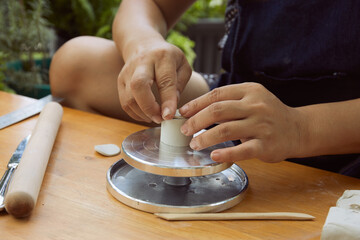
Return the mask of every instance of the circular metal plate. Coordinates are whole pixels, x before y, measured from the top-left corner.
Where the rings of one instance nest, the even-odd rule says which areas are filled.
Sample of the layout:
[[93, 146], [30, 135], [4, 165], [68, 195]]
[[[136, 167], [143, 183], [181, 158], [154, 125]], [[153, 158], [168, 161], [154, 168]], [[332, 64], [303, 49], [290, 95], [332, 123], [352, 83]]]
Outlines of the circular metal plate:
[[165, 176], [162, 176], [149, 173], [134, 168], [121, 159], [110, 167], [107, 173], [107, 189], [116, 199], [129, 206], [143, 211], [150, 212], [192, 213], [201, 212], [219, 212], [234, 206], [240, 202], [244, 197], [245, 192], [248, 186], [248, 178], [244, 171], [238, 166], [234, 164], [229, 168], [219, 173], [198, 177], [190, 177], [191, 183], [188, 185], [179, 187], [166, 184], [164, 181]]
[[181, 177], [201, 176], [220, 172], [230, 167], [233, 163], [224, 163], [214, 162], [210, 157], [210, 153], [215, 149], [233, 146], [232, 142], [226, 142], [198, 151], [193, 150], [189, 147], [175, 147], [164, 144], [160, 142], [160, 127], [143, 130], [130, 135], [122, 142], [122, 155], [125, 161], [132, 166], [143, 171], [164, 176]]

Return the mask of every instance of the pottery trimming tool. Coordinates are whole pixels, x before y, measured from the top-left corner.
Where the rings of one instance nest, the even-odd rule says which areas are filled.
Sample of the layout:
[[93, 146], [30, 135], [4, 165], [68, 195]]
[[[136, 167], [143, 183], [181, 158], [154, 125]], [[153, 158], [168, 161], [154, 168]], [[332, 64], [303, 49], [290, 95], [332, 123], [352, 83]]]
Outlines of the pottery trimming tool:
[[47, 96], [40, 99], [33, 103], [9, 113], [4, 115], [0, 117], [0, 130], [11, 125], [26, 119], [37, 114], [41, 112], [41, 111], [47, 103], [52, 101], [55, 102], [60, 102], [64, 99], [63, 98], [55, 97], [51, 95], [47, 95]]
[[246, 174], [238, 165], [230, 163], [220, 163], [212, 161], [209, 154], [215, 149], [233, 146], [232, 142], [226, 142], [198, 151], [192, 150], [188, 145], [190, 139], [180, 133], [180, 127], [184, 119], [175, 118], [163, 122], [161, 127], [147, 129], [129, 135], [122, 143], [122, 159], [113, 164], [107, 172], [107, 190], [119, 201], [131, 207], [148, 212], [186, 213], [219, 212], [234, 206], [242, 200], [248, 185], [248, 179]]

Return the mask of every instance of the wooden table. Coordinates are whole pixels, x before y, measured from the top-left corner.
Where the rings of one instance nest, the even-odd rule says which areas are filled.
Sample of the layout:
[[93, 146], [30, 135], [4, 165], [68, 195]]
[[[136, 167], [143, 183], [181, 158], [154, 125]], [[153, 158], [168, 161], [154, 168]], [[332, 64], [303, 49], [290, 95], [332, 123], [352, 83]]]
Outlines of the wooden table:
[[[249, 160], [238, 163], [248, 175], [250, 184], [244, 200], [226, 212], [274, 212], [279, 211], [302, 212], [314, 215], [317, 218], [313, 221], [185, 221], [169, 222], [158, 218], [152, 214], [133, 209], [119, 202], [106, 191], [106, 172], [113, 163], [120, 159], [120, 156], [104, 157], [94, 152], [94, 145], [112, 143], [120, 146], [124, 138], [130, 134], [146, 127], [64, 107], [64, 113], [61, 125], [46, 172], [36, 207], [30, 217], [23, 219], [17, 219], [4, 212], [0, 213], [0, 239], [100, 239], [104, 240], [111, 239], [249, 239], [319, 239], [329, 208], [335, 205], [337, 200], [346, 189], [360, 189], [360, 180], [288, 162], [273, 164], [264, 163], [257, 160]], [[8, 161], [20, 141], [31, 132], [37, 122], [37, 115], [27, 120], [11, 126], [0, 131], [0, 175], [4, 172]], [[0, 116], [36, 101], [34, 99], [0, 92]]]

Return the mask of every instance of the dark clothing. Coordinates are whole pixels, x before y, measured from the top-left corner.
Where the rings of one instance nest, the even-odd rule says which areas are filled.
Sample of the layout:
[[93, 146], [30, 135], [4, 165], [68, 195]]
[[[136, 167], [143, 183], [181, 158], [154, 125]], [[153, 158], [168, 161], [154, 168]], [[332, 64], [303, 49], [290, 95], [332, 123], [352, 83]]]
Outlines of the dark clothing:
[[[218, 86], [246, 82], [257, 82], [263, 85], [284, 103], [289, 106], [295, 107], [313, 104], [339, 101], [360, 98], [360, 1], [356, 0], [343, 1], [339, 0], [311, 0], [307, 1], [293, 0], [239, 1], [231, 1], [237, 9], [237, 13], [230, 28], [223, 51], [222, 66], [226, 72], [221, 76]], [[325, 156], [293, 161], [337, 172], [341, 172], [347, 169], [347, 174], [352, 175], [347, 167], [351, 165], [354, 173], [360, 178], [360, 154], [353, 154], [344, 156]]]

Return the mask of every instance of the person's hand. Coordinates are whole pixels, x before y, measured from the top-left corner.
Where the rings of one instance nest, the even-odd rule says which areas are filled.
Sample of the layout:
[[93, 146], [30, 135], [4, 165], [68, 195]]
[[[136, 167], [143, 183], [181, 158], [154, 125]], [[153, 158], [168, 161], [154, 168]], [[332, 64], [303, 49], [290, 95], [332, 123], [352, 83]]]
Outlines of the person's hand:
[[[125, 64], [118, 77], [118, 89], [121, 106], [126, 113], [135, 120], [160, 123], [163, 119], [167, 120], [172, 119], [176, 111], [179, 98], [192, 73], [192, 70], [181, 50], [161, 39], [147, 39], [145, 35], [144, 38], [133, 44], [135, 47], [130, 57], [126, 59]], [[157, 101], [152, 90], [152, 86], [158, 89], [159, 95], [161, 101], [160, 105]]]
[[180, 113], [185, 117], [190, 117], [181, 128], [182, 133], [189, 136], [215, 123], [220, 123], [218, 125], [192, 139], [190, 147], [197, 151], [219, 143], [232, 140], [241, 140], [242, 144], [232, 147], [214, 150], [211, 154], [211, 158], [215, 161], [224, 162], [233, 162], [247, 159], [256, 158], [268, 162], [278, 162], [293, 156], [301, 147], [301, 134], [299, 127], [301, 119], [300, 114], [295, 108], [288, 107], [284, 104], [275, 96], [260, 84], [254, 83], [242, 83], [244, 84], [230, 85], [216, 89], [186, 104], [180, 109]]

